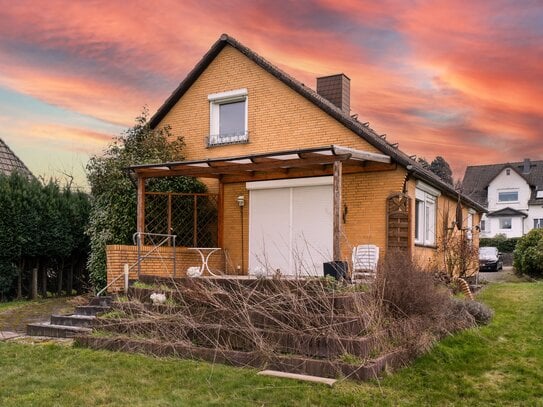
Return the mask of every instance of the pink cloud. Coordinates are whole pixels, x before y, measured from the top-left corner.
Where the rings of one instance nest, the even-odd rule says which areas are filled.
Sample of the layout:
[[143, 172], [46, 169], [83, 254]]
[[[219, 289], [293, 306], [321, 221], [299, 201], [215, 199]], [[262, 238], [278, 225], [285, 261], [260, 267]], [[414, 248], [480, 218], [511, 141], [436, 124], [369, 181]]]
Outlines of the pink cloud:
[[319, 0], [311, 3], [295, 2], [282, 5], [266, 2], [213, 2], [164, 0], [159, 2], [134, 1], [129, 4], [114, 1], [74, 2], [52, 0], [38, 6], [23, 2], [14, 2], [0, 10], [0, 71], [0, 85], [35, 97], [46, 102], [114, 123], [130, 125], [143, 104], [149, 104], [152, 111], [160, 105], [222, 32], [226, 31], [309, 86], [314, 86], [316, 76], [339, 72], [345, 72], [352, 80], [352, 107], [362, 121], [368, 121], [380, 133], [388, 133], [388, 140], [400, 142], [401, 149], [432, 159], [436, 154], [445, 155], [460, 176], [465, 165], [475, 161], [506, 161], [532, 155], [543, 155], [539, 131], [543, 118], [542, 32], [528, 23], [535, 10], [531, 4], [515, 4], [502, 0], [494, 2], [460, 2], [448, 0], [420, 2], [386, 0], [377, 2]]

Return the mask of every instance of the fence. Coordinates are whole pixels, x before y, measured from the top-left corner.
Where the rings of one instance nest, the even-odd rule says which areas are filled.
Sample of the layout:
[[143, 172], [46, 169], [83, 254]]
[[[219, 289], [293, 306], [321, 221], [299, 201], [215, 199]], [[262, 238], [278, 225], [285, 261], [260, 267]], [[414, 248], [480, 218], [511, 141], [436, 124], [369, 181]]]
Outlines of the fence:
[[205, 193], [146, 192], [145, 197], [145, 233], [177, 235], [177, 246], [194, 247], [217, 247], [218, 243], [218, 195]]

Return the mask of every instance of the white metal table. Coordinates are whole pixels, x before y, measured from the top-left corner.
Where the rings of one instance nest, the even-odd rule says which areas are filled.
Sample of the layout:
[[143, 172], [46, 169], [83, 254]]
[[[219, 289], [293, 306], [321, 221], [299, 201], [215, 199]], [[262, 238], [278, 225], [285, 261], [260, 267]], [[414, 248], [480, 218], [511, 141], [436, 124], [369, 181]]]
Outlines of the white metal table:
[[[189, 250], [194, 250], [198, 252], [201, 258], [202, 262], [202, 264], [201, 269], [202, 273], [206, 270], [213, 276], [218, 276], [210, 270], [208, 263], [210, 256], [214, 253], [222, 248], [197, 247], [190, 247]], [[205, 255], [205, 251], [209, 251], [210, 252]]]

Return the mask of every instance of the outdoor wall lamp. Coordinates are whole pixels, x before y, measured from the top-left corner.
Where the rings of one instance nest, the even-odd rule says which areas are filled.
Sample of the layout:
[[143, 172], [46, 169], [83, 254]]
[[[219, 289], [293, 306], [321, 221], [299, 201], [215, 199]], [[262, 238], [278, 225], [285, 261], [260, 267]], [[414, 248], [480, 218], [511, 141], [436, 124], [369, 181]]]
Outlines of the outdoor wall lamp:
[[240, 208], [244, 207], [245, 203], [245, 199], [243, 195], [237, 197], [237, 202]]

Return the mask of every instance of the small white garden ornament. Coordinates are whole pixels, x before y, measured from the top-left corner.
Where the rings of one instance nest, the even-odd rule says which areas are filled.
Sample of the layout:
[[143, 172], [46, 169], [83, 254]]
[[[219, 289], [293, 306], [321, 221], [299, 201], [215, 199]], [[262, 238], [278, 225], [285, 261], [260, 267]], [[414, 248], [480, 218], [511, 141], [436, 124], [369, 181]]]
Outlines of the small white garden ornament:
[[161, 305], [165, 303], [166, 301], [166, 295], [162, 293], [152, 293], [150, 296], [150, 298], [154, 305]]
[[194, 266], [188, 268], [186, 274], [187, 276], [192, 278], [196, 277], [200, 277], [202, 275], [202, 271], [200, 267], [196, 266]]

